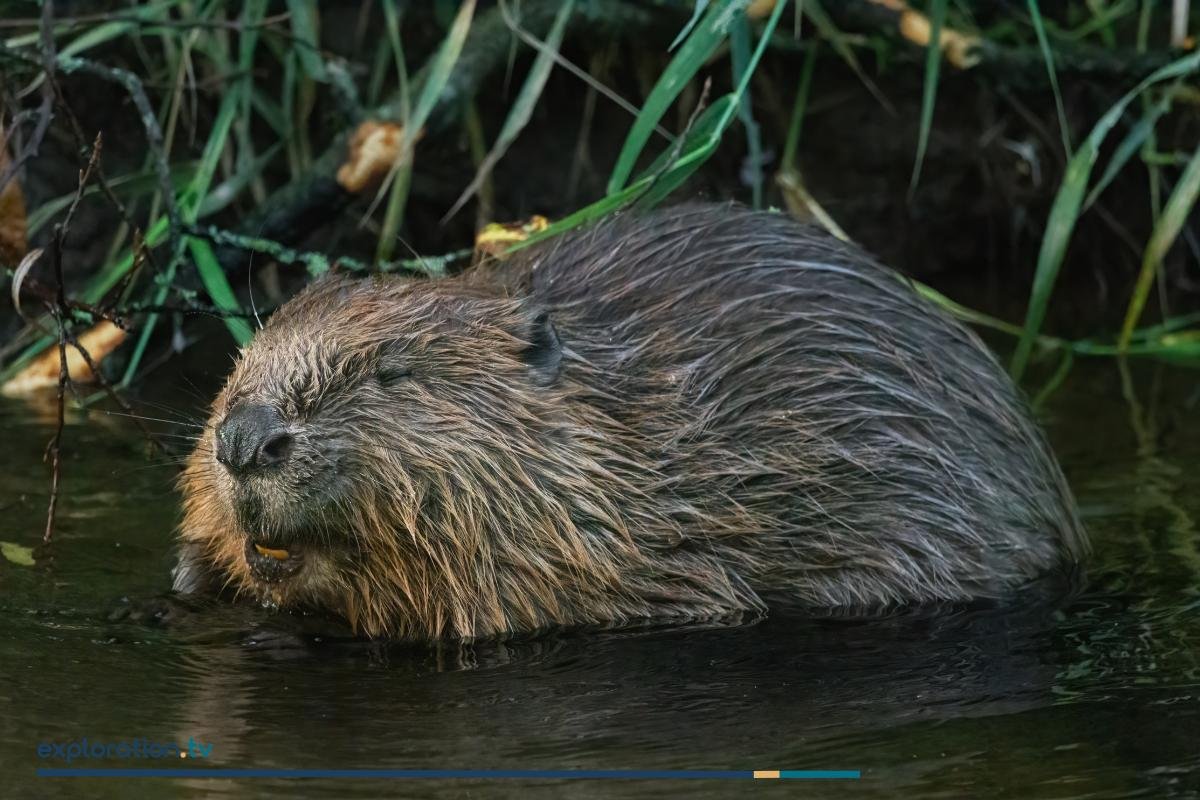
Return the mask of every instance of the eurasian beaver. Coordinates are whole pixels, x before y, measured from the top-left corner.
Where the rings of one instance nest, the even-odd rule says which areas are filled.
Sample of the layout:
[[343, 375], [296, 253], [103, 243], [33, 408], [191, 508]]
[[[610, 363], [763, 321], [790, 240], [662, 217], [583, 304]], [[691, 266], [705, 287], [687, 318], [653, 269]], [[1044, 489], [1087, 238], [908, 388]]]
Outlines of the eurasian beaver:
[[175, 589], [228, 588], [271, 604], [331, 609], [366, 636], [469, 639], [571, 625], [683, 622], [764, 610], [775, 604], [860, 608], [1002, 596], [1029, 579], [1081, 559], [1087, 546], [1068, 485], [1018, 393], [979, 339], [866, 254], [785, 217], [726, 205], [697, 205], [644, 214], [626, 214], [449, 279], [328, 276], [280, 308], [240, 356], [181, 479], [185, 508]]

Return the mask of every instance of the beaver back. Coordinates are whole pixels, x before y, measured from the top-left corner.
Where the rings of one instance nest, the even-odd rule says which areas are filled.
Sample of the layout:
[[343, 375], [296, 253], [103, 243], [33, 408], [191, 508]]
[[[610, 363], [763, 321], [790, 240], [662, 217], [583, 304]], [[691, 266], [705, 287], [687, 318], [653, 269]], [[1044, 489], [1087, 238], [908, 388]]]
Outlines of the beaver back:
[[821, 606], [996, 595], [1042, 572], [1081, 557], [1087, 546], [1066, 481], [1019, 393], [978, 337], [915, 292], [912, 284], [855, 248], [784, 217], [728, 206], [690, 206], [644, 216], [625, 216], [560, 241], [527, 258], [532, 294], [555, 322], [566, 349], [564, 377], [588, 388], [581, 401], [595, 405], [643, 438], [646, 454], [665, 477], [661, 488], [685, 530], [716, 547], [728, 546], [719, 531], [761, 526], [736, 545], [750, 548], [750, 583], [763, 593], [790, 595]]

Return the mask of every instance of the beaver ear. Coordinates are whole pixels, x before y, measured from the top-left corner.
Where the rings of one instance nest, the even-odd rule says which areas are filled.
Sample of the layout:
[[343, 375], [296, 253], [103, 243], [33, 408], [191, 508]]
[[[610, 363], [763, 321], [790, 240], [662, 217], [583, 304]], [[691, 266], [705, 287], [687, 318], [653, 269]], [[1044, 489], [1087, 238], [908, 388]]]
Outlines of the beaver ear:
[[530, 368], [536, 385], [547, 386], [554, 382], [561, 370], [562, 344], [548, 312], [540, 309], [532, 314], [526, 339], [529, 343], [520, 356]]

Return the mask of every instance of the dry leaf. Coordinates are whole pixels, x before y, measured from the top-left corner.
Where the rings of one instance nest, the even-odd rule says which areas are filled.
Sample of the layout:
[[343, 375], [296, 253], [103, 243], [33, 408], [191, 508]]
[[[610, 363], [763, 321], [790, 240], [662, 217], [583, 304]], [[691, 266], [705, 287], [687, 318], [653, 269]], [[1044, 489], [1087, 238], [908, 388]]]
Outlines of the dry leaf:
[[24, 256], [14, 273], [11, 286], [11, 298], [14, 309], [21, 318], [34, 327], [40, 327], [36, 321], [25, 315], [20, 300], [20, 290], [28, 273], [40, 258], [43, 253], [43, 248], [36, 248]]
[[[0, 264], [14, 264], [21, 260], [28, 249], [25, 205], [19, 182], [15, 174], [0, 193]], [[0, 126], [0, 174], [4, 173], [10, 163], [7, 146], [8, 142], [3, 128]]]
[[[0, 388], [0, 393], [9, 396], [21, 396], [34, 393], [50, 387], [58, 387], [60, 364], [59, 350], [55, 345], [44, 352]], [[108, 321], [103, 321], [77, 337], [79, 342], [97, 364], [120, 345], [127, 336], [127, 332]], [[69, 344], [66, 349], [68, 371], [73, 382], [80, 383], [90, 383], [96, 379], [82, 355]]]
[[778, 0], [753, 0], [746, 9], [746, 13], [749, 18], [753, 20], [765, 19], [774, 9]]
[[377, 187], [390, 172], [399, 156], [404, 137], [403, 127], [395, 123], [369, 120], [359, 125], [350, 140], [347, 159], [337, 170], [337, 181], [346, 191], [356, 194]]
[[[902, 37], [919, 46], [927, 47], [931, 38], [932, 24], [926, 15], [909, 7], [908, 3], [903, 0], [869, 0], [874, 4], [899, 14], [898, 28]], [[965, 69], [975, 66], [980, 60], [978, 50], [979, 38], [947, 27], [943, 26], [939, 36], [939, 45], [947, 61], [956, 68]]]

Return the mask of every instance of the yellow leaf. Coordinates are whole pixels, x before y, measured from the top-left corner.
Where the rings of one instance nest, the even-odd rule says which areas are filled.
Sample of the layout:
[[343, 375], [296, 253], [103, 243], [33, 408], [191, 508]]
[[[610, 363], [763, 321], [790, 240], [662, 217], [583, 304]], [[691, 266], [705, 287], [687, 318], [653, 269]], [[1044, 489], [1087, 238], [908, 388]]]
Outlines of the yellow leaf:
[[546, 230], [550, 225], [546, 217], [534, 214], [527, 222], [509, 223], [488, 223], [476, 235], [474, 245], [476, 254], [503, 258], [505, 251], [512, 245], [527, 239], [532, 235]]
[[34, 566], [35, 562], [32, 549], [12, 542], [4, 541], [0, 541], [0, 554], [7, 560], [15, 564], [23, 566]]

